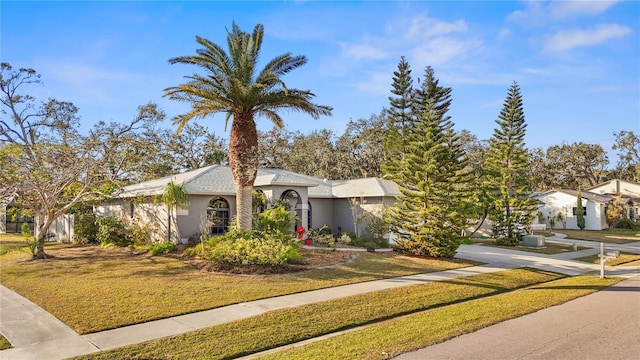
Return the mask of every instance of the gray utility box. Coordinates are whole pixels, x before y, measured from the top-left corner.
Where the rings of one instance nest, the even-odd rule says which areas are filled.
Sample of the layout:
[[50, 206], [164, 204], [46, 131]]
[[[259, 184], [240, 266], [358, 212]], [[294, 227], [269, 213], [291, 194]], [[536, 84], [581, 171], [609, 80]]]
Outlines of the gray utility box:
[[544, 247], [545, 245], [545, 240], [544, 236], [540, 235], [524, 235], [522, 238], [522, 246], [527, 247]]

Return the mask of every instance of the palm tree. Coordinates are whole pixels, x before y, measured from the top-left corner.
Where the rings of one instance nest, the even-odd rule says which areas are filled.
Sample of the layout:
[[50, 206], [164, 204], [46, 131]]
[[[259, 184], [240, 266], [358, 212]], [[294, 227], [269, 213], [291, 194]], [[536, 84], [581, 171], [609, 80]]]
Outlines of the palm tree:
[[316, 119], [321, 115], [330, 115], [333, 108], [315, 104], [310, 101], [315, 95], [308, 90], [288, 89], [280, 77], [305, 64], [308, 59], [304, 56], [293, 56], [289, 53], [280, 55], [269, 61], [263, 69], [257, 72], [257, 63], [262, 43], [264, 31], [261, 23], [255, 26], [252, 34], [242, 32], [234, 21], [231, 32], [227, 31], [228, 54], [218, 45], [206, 39], [196, 36], [196, 41], [203, 47], [196, 50], [196, 55], [176, 57], [169, 60], [171, 64], [179, 63], [196, 65], [204, 70], [205, 75], [194, 74], [186, 77], [189, 81], [180, 85], [166, 88], [164, 95], [171, 99], [191, 104], [192, 108], [188, 113], [174, 117], [173, 122], [178, 125], [178, 133], [192, 118], [202, 118], [220, 112], [226, 113], [225, 127], [233, 116], [229, 146], [229, 162], [236, 185], [237, 227], [245, 232], [252, 229], [252, 189], [256, 177], [258, 162], [257, 150], [258, 144], [257, 132], [254, 116], [265, 116], [279, 127], [283, 127], [283, 121], [276, 111], [283, 109], [306, 112]]

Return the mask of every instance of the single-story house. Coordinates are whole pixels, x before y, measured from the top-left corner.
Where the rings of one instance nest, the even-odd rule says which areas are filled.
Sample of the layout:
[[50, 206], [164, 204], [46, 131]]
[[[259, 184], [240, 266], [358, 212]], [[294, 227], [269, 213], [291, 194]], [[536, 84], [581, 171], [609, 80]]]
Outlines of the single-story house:
[[[626, 208], [625, 217], [633, 220], [637, 220], [640, 203], [640, 184], [614, 179], [581, 191], [586, 230], [602, 230], [608, 228], [606, 221], [606, 208], [612, 201], [616, 201], [616, 196], [621, 196]], [[576, 211], [578, 190], [553, 189], [536, 194], [532, 197], [539, 201], [539, 211], [549, 228], [564, 229], [578, 229]]]
[[631, 220], [638, 221], [640, 220], [640, 183], [633, 182], [615, 179], [597, 185], [586, 190], [594, 193], [610, 195], [614, 197], [620, 196], [620, 200], [623, 204], [626, 210], [625, 213], [625, 217]]
[[[229, 167], [222, 165], [214, 165], [187, 172], [127, 186], [115, 194], [111, 200], [97, 207], [95, 212], [99, 216], [117, 216], [141, 224], [150, 224], [158, 235], [156, 241], [167, 239], [168, 221], [172, 222], [171, 239], [185, 241], [189, 238], [206, 231], [212, 235], [227, 232], [231, 220], [237, 212], [235, 201], [235, 183]], [[269, 203], [280, 200], [290, 202], [292, 214], [297, 217], [297, 226], [302, 226], [306, 229], [319, 228], [325, 225], [337, 236], [343, 231], [353, 231], [364, 236], [368, 236], [367, 223], [368, 215], [380, 216], [384, 206], [392, 205], [400, 193], [396, 184], [388, 180], [377, 178], [367, 178], [351, 180], [326, 180], [278, 169], [259, 169], [253, 188], [263, 194]], [[158, 198], [170, 182], [182, 186], [190, 199], [186, 208], [175, 210], [170, 220], [166, 207]]]

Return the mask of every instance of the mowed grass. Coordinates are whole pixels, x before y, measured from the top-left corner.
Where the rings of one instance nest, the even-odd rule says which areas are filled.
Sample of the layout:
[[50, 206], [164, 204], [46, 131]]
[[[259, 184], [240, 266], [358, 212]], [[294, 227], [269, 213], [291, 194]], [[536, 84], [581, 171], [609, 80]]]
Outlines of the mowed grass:
[[595, 276], [578, 276], [493, 296], [433, 309], [421, 313], [392, 320], [370, 326], [363, 329], [339, 335], [328, 339], [266, 355], [259, 359], [302, 359], [306, 360], [321, 359], [364, 359], [369, 360], [388, 359], [403, 353], [417, 350], [510, 319], [518, 317], [598, 291], [621, 280], [617, 278], [600, 279]]
[[[439, 282], [434, 282], [363, 294], [340, 299], [274, 311], [257, 316], [197, 331], [82, 357], [81, 359], [147, 358], [162, 359], [218, 359], [233, 358], [347, 329], [369, 324], [421, 311], [492, 295], [535, 284], [563, 278], [559, 274], [531, 269], [515, 269]], [[348, 358], [325, 353], [323, 358]]]
[[392, 277], [459, 268], [474, 265], [470, 262], [453, 262], [403, 256], [393, 253], [361, 253], [351, 262], [327, 268], [277, 275], [255, 276], [224, 274], [198, 270], [186, 261], [169, 257], [140, 255], [136, 256], [126, 249], [101, 249], [97, 247], [72, 247], [68, 245], [47, 245], [47, 252], [57, 257], [45, 260], [31, 261], [30, 255], [12, 244], [13, 250], [0, 256], [0, 282], [44, 308], [79, 333], [84, 334], [167, 317], [209, 309], [231, 304], [322, 288]]
[[599, 231], [589, 230], [576, 230], [554, 229], [555, 232], [567, 235], [567, 239], [572, 239], [592, 241], [609, 243], [622, 244], [640, 241], [640, 232], [629, 230], [603, 230]]
[[[619, 257], [615, 258], [608, 259], [605, 263], [606, 266], [615, 266], [619, 265], [632, 266], [640, 266], [640, 254], [635, 254], [620, 252]], [[600, 259], [599, 254], [583, 257], [575, 259], [575, 260], [587, 262], [587, 263], [600, 264]]]

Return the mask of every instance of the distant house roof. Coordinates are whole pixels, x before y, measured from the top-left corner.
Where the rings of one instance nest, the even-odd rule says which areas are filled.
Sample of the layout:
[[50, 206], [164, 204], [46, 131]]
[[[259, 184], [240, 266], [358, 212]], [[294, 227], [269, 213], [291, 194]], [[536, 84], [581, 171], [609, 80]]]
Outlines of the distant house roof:
[[[256, 188], [271, 186], [308, 187], [309, 198], [344, 198], [360, 196], [372, 197], [387, 196], [396, 196], [400, 195], [397, 185], [391, 181], [377, 178], [369, 178], [350, 180], [325, 180], [280, 169], [258, 169], [257, 176], [254, 184]], [[182, 173], [123, 187], [116, 197], [124, 198], [159, 195], [163, 193], [166, 186], [172, 181], [176, 184], [183, 184], [186, 193], [194, 195], [226, 195], [231, 196], [235, 195], [235, 183], [230, 168], [223, 165], [214, 165]]]
[[628, 197], [636, 197], [640, 196], [640, 183], [639, 183], [617, 179], [613, 179], [599, 184], [587, 189], [589, 191], [613, 195], [617, 195], [621, 194]]
[[[606, 203], [610, 202], [613, 198], [612, 196], [604, 194], [600, 194], [584, 190], [581, 193], [581, 197], [588, 200], [595, 202], [602, 203]], [[558, 192], [566, 194], [577, 197], [579, 191], [567, 189], [552, 189], [538, 194], [533, 198], [539, 198], [555, 192]]]

